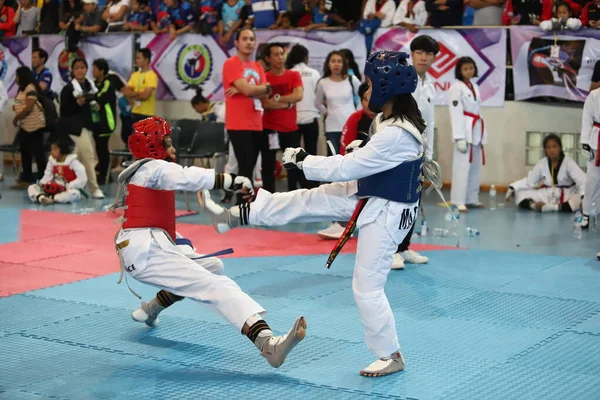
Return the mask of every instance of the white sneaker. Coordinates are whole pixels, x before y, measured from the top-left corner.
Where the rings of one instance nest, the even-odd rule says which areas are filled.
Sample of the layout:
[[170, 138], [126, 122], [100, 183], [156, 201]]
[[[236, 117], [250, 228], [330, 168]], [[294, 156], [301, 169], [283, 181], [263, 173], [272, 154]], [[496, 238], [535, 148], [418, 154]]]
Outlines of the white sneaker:
[[589, 227], [589, 216], [587, 215], [583, 215], [582, 221], [581, 225], [582, 229], [588, 229]]
[[400, 253], [395, 253], [393, 257], [393, 261], [391, 269], [393, 270], [397, 270], [404, 269], [405, 267], [405, 265], [404, 260]]
[[323, 230], [318, 231], [317, 234], [320, 238], [328, 240], [335, 240], [339, 239], [342, 235], [345, 229], [345, 228], [335, 221], [331, 226]]
[[142, 306], [139, 308], [132, 312], [131, 316], [134, 321], [138, 322], [142, 322], [151, 327], [156, 327], [159, 323], [158, 312], [154, 316], [152, 313], [149, 306], [147, 302], [142, 302]]
[[92, 198], [97, 199], [104, 199], [105, 197], [104, 193], [99, 189], [97, 189], [91, 194]]
[[423, 256], [416, 252], [412, 250], [406, 250], [408, 251], [401, 252], [400, 255], [403, 258], [404, 262], [411, 264], [423, 264], [428, 262], [428, 257]]
[[396, 352], [389, 357], [379, 359], [371, 364], [366, 368], [360, 371], [360, 375], [368, 377], [379, 377], [392, 374], [403, 370], [405, 366], [405, 362], [400, 352]]

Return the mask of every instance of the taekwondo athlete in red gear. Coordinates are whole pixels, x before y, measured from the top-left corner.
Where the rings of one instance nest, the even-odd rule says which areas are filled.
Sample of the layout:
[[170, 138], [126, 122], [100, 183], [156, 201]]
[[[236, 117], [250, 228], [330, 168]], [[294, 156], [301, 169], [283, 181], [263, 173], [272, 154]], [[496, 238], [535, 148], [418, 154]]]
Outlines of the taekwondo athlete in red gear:
[[286, 148], [283, 159], [286, 168], [299, 167], [309, 180], [332, 182], [313, 189], [302, 189], [284, 193], [270, 193], [264, 189], [259, 190], [254, 201], [226, 210], [212, 201], [207, 190], [199, 194], [199, 202], [213, 217], [213, 223], [220, 233], [239, 225], [254, 225], [273, 226], [296, 222], [308, 222], [338, 220], [350, 220], [347, 228], [327, 262], [328, 267], [356, 226], [360, 227], [352, 287], [355, 299], [362, 322], [365, 342], [378, 359], [359, 372], [362, 376], [377, 377], [401, 371], [405, 366], [398, 339], [394, 316], [384, 291], [384, 286], [391, 267], [394, 254], [417, 217], [422, 180], [421, 172], [425, 149], [422, 134], [426, 127], [415, 100], [410, 94], [416, 90], [417, 76], [415, 68], [407, 64], [408, 54], [383, 51], [372, 54], [368, 59], [365, 70], [370, 93], [369, 109], [379, 113], [373, 122], [369, 140], [363, 147], [354, 147], [350, 154], [327, 157], [309, 155], [303, 148]]
[[171, 128], [165, 120], [159, 117], [150, 117], [133, 125], [133, 133], [128, 139], [130, 151], [137, 160], [120, 174], [118, 180], [125, 188], [125, 208], [121, 230], [116, 235], [115, 244], [121, 263], [121, 270], [138, 281], [161, 289], [157, 296], [132, 314], [133, 319], [154, 327], [158, 322], [158, 314], [175, 302], [187, 298], [200, 302], [226, 320], [254, 343], [272, 367], [276, 368], [283, 364], [287, 355], [305, 337], [306, 323], [304, 317], [298, 317], [288, 334], [275, 337], [269, 326], [263, 319], [266, 310], [240, 289], [234, 281], [222, 274], [222, 262], [208, 259], [192, 260], [196, 255], [189, 241], [179, 239], [175, 229], [175, 190], [194, 191], [206, 189], [252, 190], [252, 183], [245, 177], [217, 173], [213, 170], [195, 167], [183, 167], [166, 159], [175, 160], [176, 156], [171, 137]]

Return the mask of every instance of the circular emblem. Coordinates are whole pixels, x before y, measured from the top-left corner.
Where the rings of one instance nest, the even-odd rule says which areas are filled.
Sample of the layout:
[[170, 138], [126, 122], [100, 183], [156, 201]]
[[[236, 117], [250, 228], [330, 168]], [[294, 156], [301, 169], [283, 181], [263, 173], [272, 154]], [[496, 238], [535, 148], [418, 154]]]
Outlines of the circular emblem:
[[210, 50], [207, 46], [194, 44], [195, 45], [183, 45], [178, 54], [177, 59], [177, 74], [179, 79], [186, 84], [185, 90], [200, 85], [210, 78], [212, 70], [212, 58]]
[[8, 66], [6, 61], [4, 52], [0, 50], [0, 81], [4, 81], [5, 78], [7, 74]]
[[58, 57], [58, 69], [62, 80], [66, 83], [70, 81], [70, 68], [72, 61], [76, 58], [85, 58], [84, 53], [79, 49], [75, 52], [69, 52], [66, 48], [61, 51]]

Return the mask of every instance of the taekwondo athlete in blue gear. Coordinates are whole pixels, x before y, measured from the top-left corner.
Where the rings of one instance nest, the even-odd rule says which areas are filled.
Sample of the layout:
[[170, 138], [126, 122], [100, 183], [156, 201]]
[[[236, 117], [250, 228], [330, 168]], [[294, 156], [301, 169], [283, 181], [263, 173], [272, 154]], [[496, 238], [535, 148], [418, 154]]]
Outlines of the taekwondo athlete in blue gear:
[[300, 168], [309, 180], [332, 182], [313, 189], [302, 189], [284, 193], [273, 193], [260, 189], [254, 201], [226, 210], [213, 202], [208, 191], [200, 192], [198, 196], [199, 203], [212, 215], [215, 228], [222, 233], [233, 227], [244, 225], [274, 226], [295, 222], [350, 220], [345, 232], [327, 261], [329, 267], [356, 225], [360, 228], [352, 287], [355, 300], [362, 321], [365, 341], [369, 349], [377, 356], [377, 360], [361, 371], [360, 375], [374, 377], [387, 375], [403, 370], [405, 365], [400, 349], [394, 317], [385, 293], [384, 288], [395, 252], [417, 217], [422, 178], [420, 171], [424, 154], [422, 134], [425, 125], [412, 94], [417, 86], [417, 72], [407, 62], [408, 54], [384, 51], [372, 54], [368, 59], [365, 71], [369, 85], [370, 109], [379, 113], [374, 120], [369, 141], [361, 147], [354, 143], [350, 154], [327, 157], [309, 155], [303, 148], [286, 148], [282, 161], [287, 168]]

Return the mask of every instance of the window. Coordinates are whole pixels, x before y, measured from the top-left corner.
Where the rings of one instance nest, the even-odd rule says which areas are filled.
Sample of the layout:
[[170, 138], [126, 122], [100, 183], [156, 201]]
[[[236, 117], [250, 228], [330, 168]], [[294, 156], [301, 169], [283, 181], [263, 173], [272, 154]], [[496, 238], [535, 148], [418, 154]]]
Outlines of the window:
[[540, 132], [530, 131], [526, 133], [526, 166], [534, 166], [538, 161], [544, 157], [543, 140], [546, 136], [552, 133], [558, 135], [561, 139], [564, 153], [578, 163], [581, 168], [585, 170], [586, 166], [586, 161], [581, 153], [579, 142], [580, 137], [580, 133], [550, 132]]

